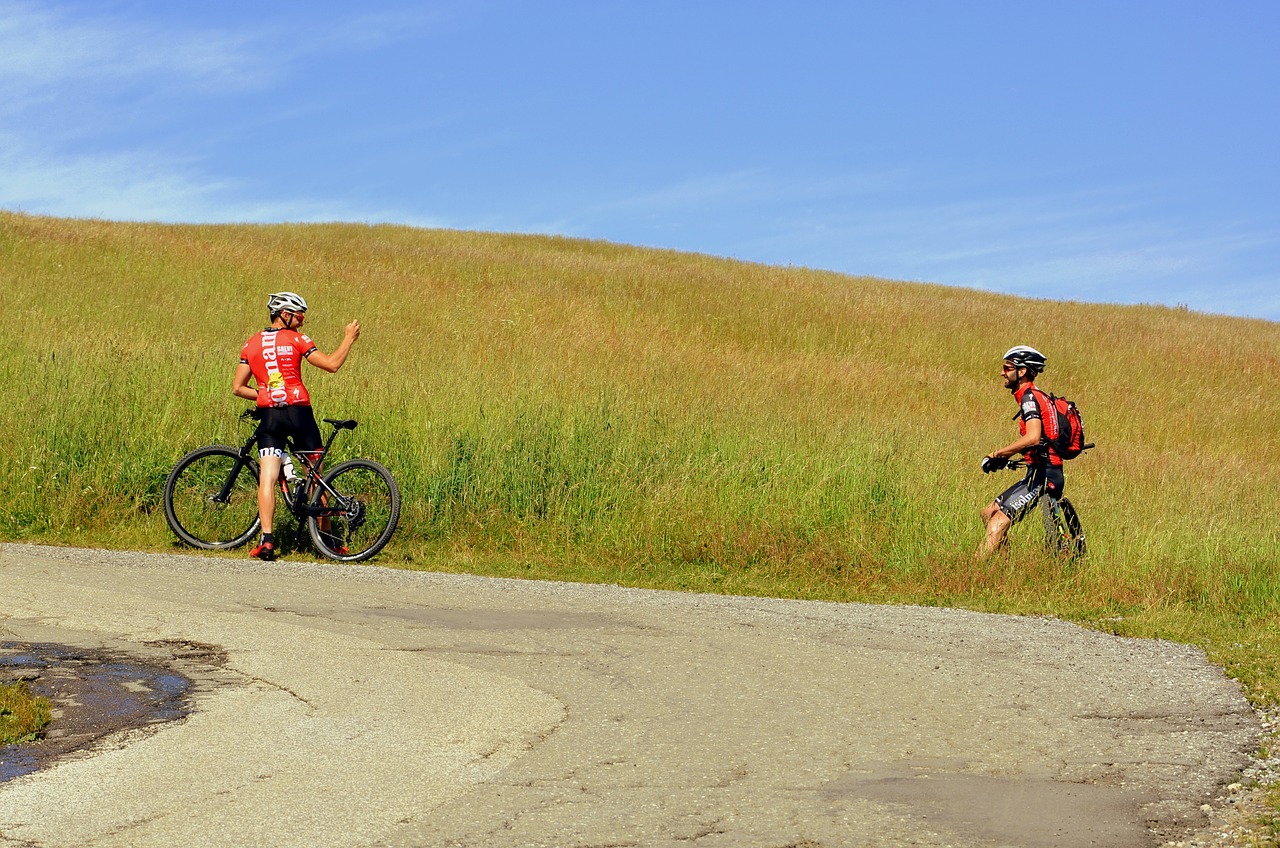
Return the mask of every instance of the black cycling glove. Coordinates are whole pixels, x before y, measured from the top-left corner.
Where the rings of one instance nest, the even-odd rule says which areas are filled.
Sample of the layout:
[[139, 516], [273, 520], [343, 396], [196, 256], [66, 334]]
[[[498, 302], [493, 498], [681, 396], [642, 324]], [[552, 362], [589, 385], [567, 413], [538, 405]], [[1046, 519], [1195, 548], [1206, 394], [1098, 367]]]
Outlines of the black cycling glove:
[[989, 456], [982, 459], [981, 466], [983, 473], [991, 473], [995, 471], [1000, 470], [1006, 467], [1009, 459]]

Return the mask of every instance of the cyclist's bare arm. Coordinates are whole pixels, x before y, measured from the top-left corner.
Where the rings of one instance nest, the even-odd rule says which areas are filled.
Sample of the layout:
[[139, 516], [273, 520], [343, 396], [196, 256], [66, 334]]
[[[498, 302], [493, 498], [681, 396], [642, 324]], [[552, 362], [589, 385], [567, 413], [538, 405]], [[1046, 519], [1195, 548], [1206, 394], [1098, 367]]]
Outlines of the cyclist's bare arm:
[[1032, 419], [1026, 422], [1026, 434], [1014, 442], [988, 455], [994, 459], [1014, 457], [1039, 445], [1042, 435], [1042, 422], [1038, 419]]
[[257, 397], [257, 390], [248, 385], [252, 375], [251, 369], [248, 364], [240, 363], [237, 368], [233, 380], [233, 394], [237, 397], [248, 400], [256, 401]]
[[343, 341], [332, 354], [326, 354], [318, 349], [314, 350], [307, 358], [308, 362], [326, 371], [333, 373], [337, 372], [345, 362], [352, 347], [360, 334], [360, 325], [358, 321], [351, 321], [345, 328]]

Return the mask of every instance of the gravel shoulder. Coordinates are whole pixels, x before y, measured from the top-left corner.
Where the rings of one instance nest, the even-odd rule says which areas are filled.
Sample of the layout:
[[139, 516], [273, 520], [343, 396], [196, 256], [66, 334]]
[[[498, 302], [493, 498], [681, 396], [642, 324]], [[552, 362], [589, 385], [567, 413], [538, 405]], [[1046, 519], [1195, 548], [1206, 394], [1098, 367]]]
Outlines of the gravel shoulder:
[[1211, 845], [1249, 794], [1236, 789], [1264, 728], [1235, 685], [1193, 648], [1160, 641], [1117, 638], [1051, 619], [987, 615], [953, 610], [724, 597], [295, 563], [262, 564], [213, 558], [3, 545], [0, 556], [0, 641], [65, 645], [152, 660], [192, 681], [183, 715], [98, 738], [47, 768], [0, 784], [0, 845], [752, 845], [1149, 846], [1171, 841]]

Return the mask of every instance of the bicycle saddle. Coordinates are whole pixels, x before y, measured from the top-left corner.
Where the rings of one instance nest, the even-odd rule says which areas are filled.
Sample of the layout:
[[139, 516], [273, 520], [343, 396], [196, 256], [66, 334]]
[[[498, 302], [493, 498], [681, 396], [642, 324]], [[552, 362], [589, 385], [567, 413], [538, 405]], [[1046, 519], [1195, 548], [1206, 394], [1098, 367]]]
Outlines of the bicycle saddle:
[[326, 418], [325, 417], [324, 422], [332, 425], [337, 429], [356, 429], [358, 422], [355, 420], [349, 419], [341, 420]]

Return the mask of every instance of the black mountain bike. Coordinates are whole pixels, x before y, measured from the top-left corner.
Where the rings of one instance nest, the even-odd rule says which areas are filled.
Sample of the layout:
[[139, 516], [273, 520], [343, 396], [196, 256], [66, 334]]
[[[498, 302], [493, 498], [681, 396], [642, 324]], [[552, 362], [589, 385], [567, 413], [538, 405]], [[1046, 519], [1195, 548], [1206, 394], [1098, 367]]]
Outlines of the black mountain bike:
[[[1077, 511], [1071, 502], [1065, 497], [1057, 498], [1047, 491], [1040, 498], [1040, 509], [1046, 534], [1045, 545], [1049, 553], [1073, 559], [1084, 556], [1087, 552], [1086, 537]], [[1026, 465], [1022, 459], [1010, 459], [998, 467], [1021, 471]], [[1095, 446], [1087, 443], [1082, 450], [1089, 450]]]
[[[400, 514], [400, 491], [390, 472], [379, 463], [365, 459], [348, 460], [322, 475], [320, 469], [339, 431], [356, 428], [355, 420], [324, 419], [333, 429], [314, 463], [301, 453], [293, 452], [295, 463], [306, 472], [301, 478], [286, 479], [283, 470], [279, 485], [287, 508], [297, 517], [299, 538], [305, 525], [315, 549], [328, 558], [345, 562], [368, 560], [384, 548], [394, 533]], [[240, 448], [228, 445], [210, 445], [193, 450], [178, 461], [165, 482], [163, 501], [168, 525], [184, 543], [200, 549], [219, 550], [238, 548], [255, 536], [261, 526], [257, 504], [259, 471], [256, 446], [258, 427]], [[255, 408], [239, 416], [247, 422], [261, 417]]]

